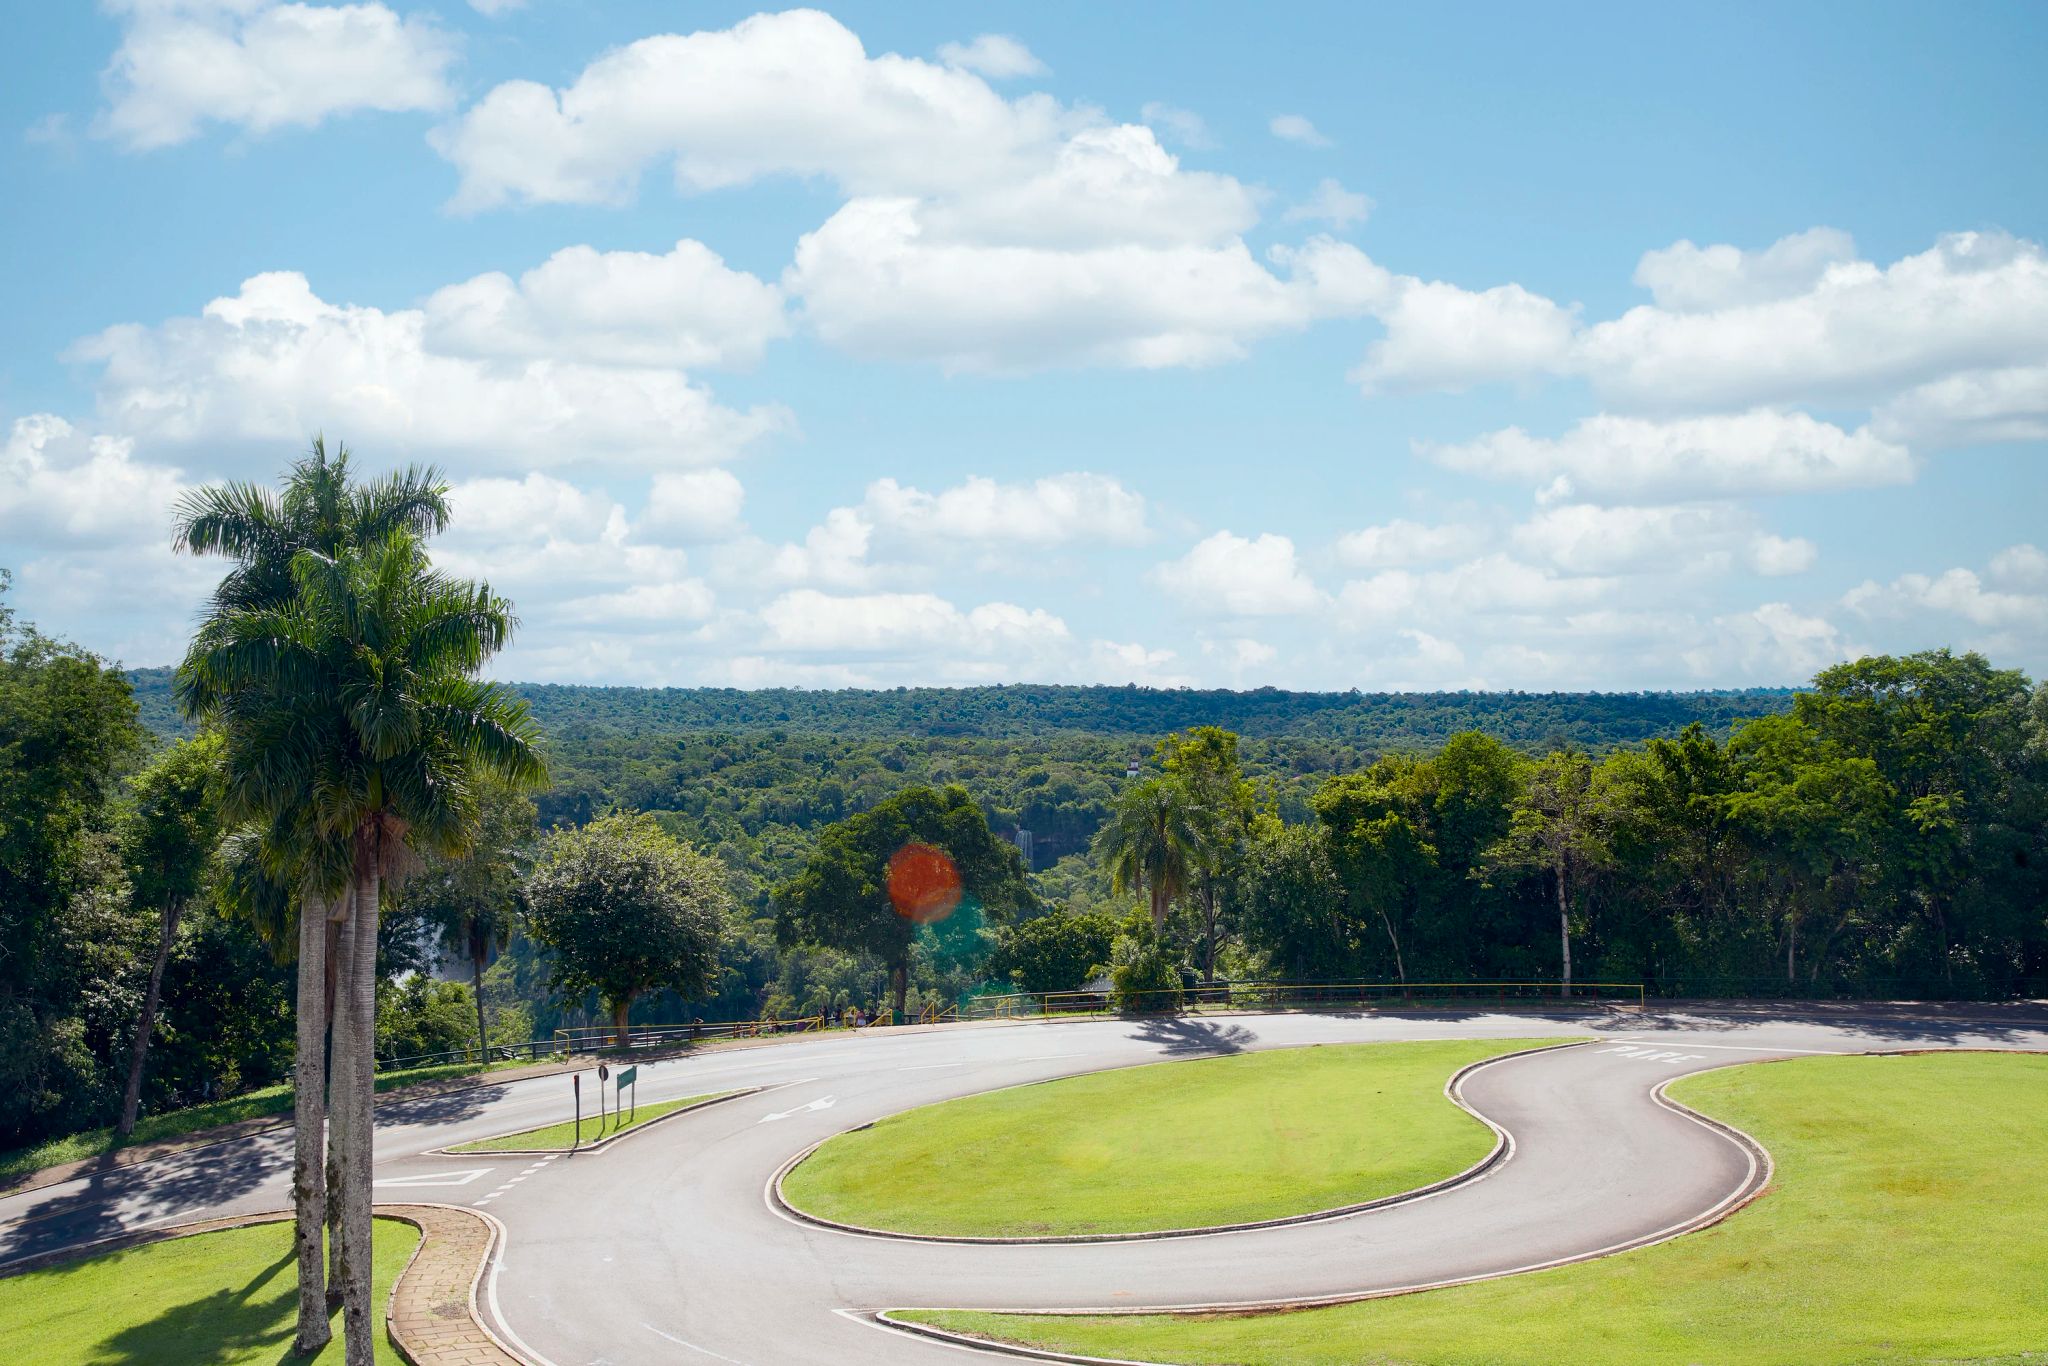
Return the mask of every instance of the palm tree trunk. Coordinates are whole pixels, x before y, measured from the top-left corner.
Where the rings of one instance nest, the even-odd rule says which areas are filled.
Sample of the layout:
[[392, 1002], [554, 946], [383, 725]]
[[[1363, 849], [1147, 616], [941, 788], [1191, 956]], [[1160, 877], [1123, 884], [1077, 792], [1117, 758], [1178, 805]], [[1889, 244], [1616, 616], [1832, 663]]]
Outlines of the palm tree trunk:
[[1567, 872], [1565, 862], [1561, 857], [1555, 865], [1557, 903], [1559, 915], [1562, 975], [1561, 980], [1561, 996], [1568, 998], [1571, 994], [1572, 972], [1568, 912]]
[[483, 999], [482, 973], [484, 964], [482, 956], [472, 956], [473, 988], [477, 1020], [478, 1040], [478, 1062], [485, 1065], [488, 1061], [488, 1040]]
[[123, 1140], [132, 1133], [138, 1117], [140, 1088], [144, 1073], [147, 1050], [160, 1000], [161, 984], [182, 911], [182, 900], [170, 899], [162, 909], [160, 937], [148, 982], [137, 1031], [133, 1043], [121, 1114], [117, 1131]]
[[907, 964], [899, 961], [891, 969], [893, 1004], [892, 1024], [902, 1021], [906, 1007], [907, 987]]
[[341, 1064], [348, 1027], [340, 1007], [352, 971], [353, 937], [352, 928], [353, 888], [347, 889], [334, 899], [327, 926], [325, 1012], [327, 1030], [326, 1103], [328, 1124], [324, 1198], [329, 1266], [325, 1294], [328, 1315], [340, 1309], [343, 1256], [340, 1228], [342, 1168], [346, 1148], [343, 1138], [349, 1117], [338, 1101], [345, 1093]]
[[307, 1357], [323, 1348], [332, 1336], [325, 1296], [324, 1228], [326, 1213], [324, 1151], [327, 1011], [326, 1007], [328, 918], [326, 898], [309, 891], [301, 902], [297, 975], [297, 1021], [294, 1081], [294, 1161], [293, 1168], [294, 1242], [298, 1271], [298, 1318], [293, 1353]]
[[1169, 904], [1169, 900], [1164, 894], [1164, 885], [1156, 880], [1151, 890], [1151, 916], [1155, 934], [1163, 930]]
[[1213, 985], [1217, 939], [1217, 917], [1214, 884], [1205, 882], [1203, 893], [1205, 940], [1204, 985]]
[[356, 878], [351, 929], [349, 976], [337, 1009], [337, 1025], [347, 1022], [346, 1048], [337, 1036], [335, 1112], [346, 1114], [345, 1130], [336, 1140], [340, 1152], [340, 1271], [346, 1366], [373, 1366], [377, 1327], [371, 1299], [372, 1245], [371, 1175], [374, 1146], [372, 1124], [375, 971], [380, 880], [374, 851]]

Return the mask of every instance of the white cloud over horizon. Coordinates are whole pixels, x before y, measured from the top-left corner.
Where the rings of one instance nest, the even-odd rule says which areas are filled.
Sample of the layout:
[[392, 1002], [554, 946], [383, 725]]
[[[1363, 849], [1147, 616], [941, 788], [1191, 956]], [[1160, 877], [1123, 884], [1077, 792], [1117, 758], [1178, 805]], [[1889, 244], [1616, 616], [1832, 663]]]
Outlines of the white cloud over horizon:
[[428, 15], [400, 15], [382, 3], [324, 4], [276, 3], [271, 0], [102, 0], [123, 25], [122, 43], [101, 78], [109, 101], [94, 130], [136, 152], [188, 142], [210, 123], [227, 124], [260, 136], [284, 127], [312, 127], [333, 116], [360, 111], [438, 111], [455, 100], [446, 72], [458, 53], [458, 40]]
[[[1587, 247], [1586, 260], [1480, 278], [1470, 243], [1430, 244], [1432, 204], [1282, 105], [1328, 108], [1313, 90], [1203, 115], [1158, 98], [1188, 86], [1070, 91], [1018, 33], [926, 32], [915, 55], [875, 50], [840, 19], [812, 10], [759, 14], [722, 29], [645, 35], [535, 67], [514, 41], [525, 17], [469, 34], [504, 64], [465, 83], [460, 9], [256, 0], [107, 0], [119, 32], [90, 151], [117, 165], [221, 131], [222, 140], [158, 159], [238, 156], [256, 140], [385, 110], [449, 195], [417, 272], [378, 275], [285, 243], [221, 246], [229, 276], [169, 273], [149, 317], [97, 319], [66, 353], [86, 413], [19, 410], [0, 454], [0, 543], [38, 610], [101, 616], [92, 640], [163, 663], [215, 567], [169, 554], [165, 507], [199, 481], [272, 476], [314, 433], [449, 471], [458, 516], [438, 553], [515, 596], [527, 625], [504, 670], [543, 679], [835, 686], [1021, 679], [1228, 685], [1642, 687], [1796, 682], [1851, 651], [1961, 642], [2048, 664], [2048, 560], [2033, 541], [1873, 543], [1849, 509], [1905, 502], [1968, 460], [2048, 441], [2048, 250], [1994, 226], [1915, 237], [1857, 222], [1865, 242], [1915, 244], [1873, 260], [1847, 230], [1822, 224], [1743, 244], [1690, 237]], [[516, 0], [470, 0], [477, 14], [508, 16]]]

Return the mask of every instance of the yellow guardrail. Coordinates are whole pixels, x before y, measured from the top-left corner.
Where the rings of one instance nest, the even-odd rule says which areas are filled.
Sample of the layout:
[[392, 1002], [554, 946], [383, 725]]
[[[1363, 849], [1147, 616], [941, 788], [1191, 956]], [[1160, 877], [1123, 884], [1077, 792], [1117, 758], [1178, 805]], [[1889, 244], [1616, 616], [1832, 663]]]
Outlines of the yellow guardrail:
[[1573, 983], [1568, 993], [1554, 982], [1430, 983], [1353, 982], [1349, 983], [1281, 982], [1232, 983], [1120, 993], [1114, 990], [992, 994], [964, 1001], [959, 1013], [961, 1020], [1181, 1011], [1351, 1007], [1363, 1009], [1419, 1009], [1457, 1007], [1644, 1007], [1647, 988], [1641, 983]]

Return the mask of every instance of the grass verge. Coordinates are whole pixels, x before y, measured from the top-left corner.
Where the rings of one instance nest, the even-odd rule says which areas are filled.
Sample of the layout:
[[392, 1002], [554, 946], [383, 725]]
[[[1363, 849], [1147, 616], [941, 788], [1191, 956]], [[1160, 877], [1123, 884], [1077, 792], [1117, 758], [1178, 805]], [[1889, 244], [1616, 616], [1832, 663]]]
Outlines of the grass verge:
[[[629, 1109], [630, 1117], [624, 1121], [608, 1114], [602, 1122], [594, 1115], [586, 1116], [581, 1123], [581, 1143], [586, 1146], [641, 1126], [657, 1118], [734, 1094], [727, 1092], [701, 1095]], [[459, 1153], [487, 1152], [509, 1150], [568, 1150], [576, 1140], [577, 1124], [571, 1121], [452, 1146], [448, 1151]]]
[[[292, 1088], [287, 1082], [241, 1094], [233, 1098], [142, 1117], [128, 1140], [119, 1140], [111, 1127], [60, 1136], [29, 1147], [0, 1152], [0, 1186], [45, 1167], [106, 1155], [126, 1147], [162, 1141], [251, 1119], [289, 1114], [292, 1108]], [[485, 1072], [533, 1065], [529, 1059], [483, 1065], [472, 1063], [447, 1064], [380, 1073], [375, 1076], [375, 1088], [379, 1093], [407, 1085], [479, 1075]]]
[[2037, 1179], [2040, 1136], [2048, 1130], [2048, 1056], [1956, 1054], [1809, 1058], [1711, 1073], [1672, 1086], [1673, 1097], [1744, 1129], [1770, 1149], [1778, 1168], [1764, 1198], [1714, 1228], [1615, 1258], [1479, 1284], [1325, 1309], [1191, 1319], [1160, 1316], [1061, 1318], [923, 1312], [907, 1316], [964, 1332], [1076, 1353], [1150, 1361], [1248, 1366], [1545, 1366], [1567, 1358], [1578, 1366], [1689, 1366], [1693, 1363], [1793, 1366], [2048, 1362], [2048, 1189]]
[[1535, 1040], [1462, 1040], [1298, 1048], [1127, 1068], [999, 1091], [916, 1109], [831, 1140], [789, 1173], [783, 1189], [789, 1204], [823, 1218], [887, 1230], [953, 1236], [1054, 1236], [1155, 1231], [1282, 1218], [1396, 1195], [1456, 1174], [1483, 1159], [1494, 1145], [1493, 1133], [1442, 1095], [1447, 1077], [1466, 1064], [1531, 1046]]
[[[286, 1360], [306, 1366], [343, 1361], [340, 1313], [334, 1314], [334, 1340], [315, 1358], [290, 1356], [296, 1317], [296, 1266], [292, 1253], [292, 1225], [286, 1221], [177, 1238], [0, 1280], [0, 1360], [11, 1362], [62, 1362], [93, 1366], [269, 1366]], [[373, 1301], [381, 1318], [392, 1284], [419, 1242], [419, 1231], [407, 1224], [380, 1218], [374, 1232]], [[375, 1361], [400, 1366], [404, 1360], [380, 1331]]]

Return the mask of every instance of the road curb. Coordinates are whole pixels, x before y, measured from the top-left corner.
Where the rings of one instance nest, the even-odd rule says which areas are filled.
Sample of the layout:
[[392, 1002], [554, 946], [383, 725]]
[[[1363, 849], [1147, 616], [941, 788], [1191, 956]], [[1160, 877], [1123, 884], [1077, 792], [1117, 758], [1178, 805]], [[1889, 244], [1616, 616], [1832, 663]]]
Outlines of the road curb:
[[[1181, 1306], [1115, 1306], [1074, 1309], [976, 1310], [1019, 1317], [1119, 1317], [1149, 1315], [1194, 1316], [1273, 1313], [1338, 1306], [1474, 1284], [1589, 1262], [1665, 1243], [1723, 1222], [1767, 1193], [1776, 1170], [1774, 1161], [1761, 1142], [1739, 1128], [1692, 1109], [1665, 1093], [1674, 1082], [1739, 1068], [1794, 1061], [1787, 1058], [1766, 1058], [1703, 1069], [1659, 1082], [1650, 1092], [1653, 1102], [1716, 1133], [1743, 1151], [1750, 1164], [1745, 1180], [1713, 1206], [1690, 1219], [1651, 1234], [1603, 1248], [1506, 1271], [1351, 1294]], [[1068, 1353], [971, 1335], [894, 1317], [913, 1310], [898, 1308], [856, 1314], [876, 1327], [912, 1334], [992, 1355], [1093, 1366], [1152, 1366], [1156, 1363]], [[1892, 1057], [1960, 1052], [2041, 1054], [2042, 1050], [1980, 1048], [1872, 1050], [1835, 1056]]]
[[559, 1156], [597, 1154], [624, 1140], [651, 1129], [662, 1123], [725, 1102], [756, 1094], [770, 1088], [757, 1086], [711, 1096], [589, 1143], [569, 1148], [535, 1148], [527, 1149], [497, 1148], [462, 1152], [468, 1144], [490, 1142], [493, 1138], [514, 1136], [543, 1126], [532, 1126], [506, 1134], [486, 1137], [447, 1147], [423, 1150], [422, 1156], [486, 1157]]
[[[1484, 1178], [1512, 1155], [1514, 1144], [1509, 1132], [1464, 1102], [1459, 1088], [1466, 1077], [1478, 1069], [1515, 1058], [1598, 1042], [1590, 1039], [1549, 1043], [1478, 1060], [1456, 1070], [1443, 1087], [1446, 1097], [1494, 1133], [1495, 1145], [1481, 1161], [1451, 1176], [1417, 1188], [1350, 1205], [1263, 1220], [1209, 1226], [1122, 1233], [1025, 1236], [988, 1236], [921, 1234], [863, 1226], [830, 1219], [804, 1211], [788, 1201], [783, 1188], [786, 1177], [832, 1139], [873, 1127], [875, 1120], [840, 1131], [805, 1148], [779, 1167], [770, 1180], [766, 1194], [772, 1209], [807, 1225], [850, 1235], [918, 1243], [960, 1245], [1079, 1245], [1128, 1243], [1211, 1236], [1332, 1221], [1428, 1198]], [[1163, 1064], [1156, 1061], [1071, 1074], [1084, 1077]], [[1032, 1081], [972, 1094], [977, 1097], [1048, 1082]], [[1285, 1048], [1260, 1051], [1291, 1051]]]

